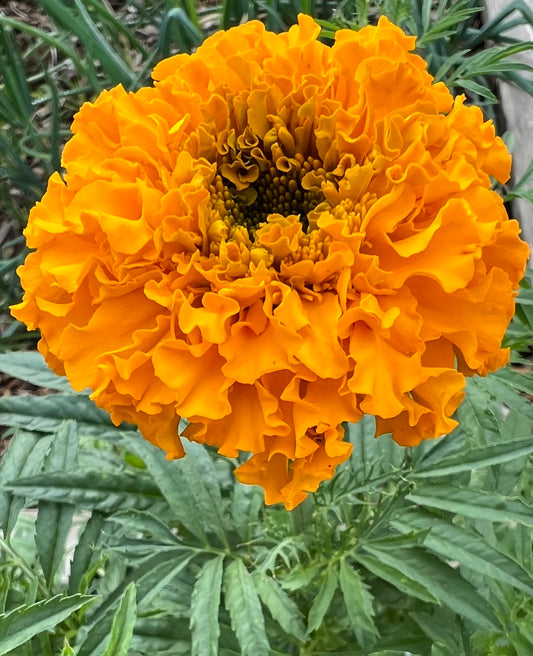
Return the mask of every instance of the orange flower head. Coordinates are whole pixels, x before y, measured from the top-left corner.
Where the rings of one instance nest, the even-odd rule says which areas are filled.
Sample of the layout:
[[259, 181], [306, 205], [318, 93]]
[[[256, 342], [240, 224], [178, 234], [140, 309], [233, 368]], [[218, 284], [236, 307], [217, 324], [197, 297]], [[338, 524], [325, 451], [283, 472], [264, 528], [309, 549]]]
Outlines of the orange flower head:
[[295, 506], [349, 456], [351, 445], [343, 441], [342, 421], [356, 422], [365, 412], [377, 417], [377, 434], [392, 432], [395, 441], [408, 446], [449, 432], [456, 424], [451, 417], [462, 398], [465, 375], [484, 374], [504, 364], [509, 354], [499, 346], [514, 309], [514, 297], [529, 254], [516, 222], [508, 219], [501, 199], [491, 188], [491, 176], [503, 183], [509, 177], [510, 157], [491, 123], [429, 76], [424, 61], [412, 52], [415, 42], [385, 18], [357, 32], [340, 30], [332, 48], [317, 41], [320, 29], [309, 16], [300, 16], [299, 23], [283, 34], [272, 34], [256, 21], [213, 35], [192, 55], [180, 54], [161, 62], [154, 70], [154, 87], [128, 94], [120, 85], [80, 108], [63, 154], [64, 175], [52, 175], [44, 199], [33, 208], [25, 235], [32, 252], [19, 272], [26, 295], [12, 314], [42, 334], [40, 349], [55, 372], [66, 375], [76, 390], [90, 387], [95, 403], [109, 411], [114, 422], [136, 422], [144, 436], [174, 458], [184, 454], [177, 431], [181, 416], [189, 422], [184, 434], [190, 439], [216, 446], [228, 458], [247, 451], [250, 458], [235, 471], [240, 481], [264, 486], [266, 502]]

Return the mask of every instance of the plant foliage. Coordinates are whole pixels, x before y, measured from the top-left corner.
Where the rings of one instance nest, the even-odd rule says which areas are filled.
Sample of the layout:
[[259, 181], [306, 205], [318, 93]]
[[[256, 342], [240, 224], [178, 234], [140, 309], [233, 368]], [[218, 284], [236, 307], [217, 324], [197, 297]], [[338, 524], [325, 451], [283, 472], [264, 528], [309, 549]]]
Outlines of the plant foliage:
[[[279, 507], [264, 507], [259, 489], [233, 483], [233, 464], [200, 445], [189, 442], [187, 459], [169, 461], [127, 424], [114, 430], [103, 412], [91, 408], [88, 397], [67, 391], [62, 379], [54, 379], [37, 353], [0, 356], [0, 370], [58, 390], [48, 397], [5, 397], [0, 400], [0, 421], [15, 434], [1, 465], [0, 523], [2, 527], [2, 611], [0, 618], [0, 652], [21, 655], [75, 654], [80, 656], [125, 654], [262, 655], [325, 654], [508, 655], [531, 653], [533, 642], [525, 629], [533, 620], [532, 507], [528, 504], [533, 488], [531, 469], [533, 409], [523, 392], [533, 389], [533, 377], [522, 369], [508, 368], [485, 379], [472, 379], [459, 413], [460, 427], [445, 438], [405, 450], [386, 437], [374, 439], [371, 417], [347, 428], [355, 453], [332, 480], [291, 514]], [[20, 409], [20, 403], [34, 408], [32, 429]]]

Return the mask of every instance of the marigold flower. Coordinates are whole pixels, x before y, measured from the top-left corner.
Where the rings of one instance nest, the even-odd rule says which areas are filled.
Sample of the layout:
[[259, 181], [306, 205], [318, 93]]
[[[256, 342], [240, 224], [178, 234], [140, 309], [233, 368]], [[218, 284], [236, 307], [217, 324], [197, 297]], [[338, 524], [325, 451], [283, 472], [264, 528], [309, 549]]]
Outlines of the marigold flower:
[[25, 237], [33, 251], [19, 271], [26, 295], [12, 314], [42, 334], [40, 349], [55, 372], [67, 375], [75, 389], [91, 388], [93, 401], [110, 412], [114, 422], [136, 422], [144, 436], [174, 458], [184, 454], [177, 431], [180, 417], [188, 418], [187, 438], [213, 445], [228, 458], [248, 451], [252, 456], [235, 471], [240, 481], [264, 486], [266, 502], [295, 506], [350, 455], [351, 445], [343, 441], [342, 421], [356, 422], [365, 412], [377, 416], [377, 435], [388, 432], [403, 446], [447, 433], [457, 424], [451, 417], [463, 397], [464, 377], [497, 369], [509, 358], [500, 343], [514, 310], [514, 296], [528, 256], [517, 222], [508, 219], [501, 199], [491, 188], [491, 176], [504, 183], [509, 177], [510, 156], [479, 108], [466, 106], [463, 97], [453, 98], [443, 83], [434, 83], [423, 60], [412, 52], [416, 41], [384, 18], [358, 32], [340, 30], [332, 48], [317, 41], [320, 28], [310, 17], [300, 16], [298, 25], [277, 36], [255, 21], [209, 37], [194, 55], [180, 54], [161, 62], [154, 70], [155, 87], [127, 93], [120, 85], [80, 108], [63, 155], [64, 176], [53, 174], [43, 200], [32, 209]]

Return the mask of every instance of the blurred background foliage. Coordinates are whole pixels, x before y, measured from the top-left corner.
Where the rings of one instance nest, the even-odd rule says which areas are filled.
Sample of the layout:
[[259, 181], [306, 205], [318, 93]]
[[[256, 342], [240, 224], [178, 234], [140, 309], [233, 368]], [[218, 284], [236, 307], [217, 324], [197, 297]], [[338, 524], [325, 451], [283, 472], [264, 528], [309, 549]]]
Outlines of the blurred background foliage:
[[[470, 102], [483, 106], [485, 113], [497, 123], [501, 134], [504, 130], [497, 108], [496, 79], [511, 81], [533, 95], [530, 67], [515, 57], [522, 51], [533, 48], [533, 44], [517, 42], [508, 33], [516, 24], [526, 22], [533, 25], [533, 12], [525, 1], [515, 0], [496, 18], [484, 23], [482, 0], [294, 0], [207, 0], [203, 2], [188, 0], [35, 0], [31, 2], [7, 0], [0, 9], [0, 351], [33, 344], [37, 335], [25, 333], [8, 315], [7, 308], [20, 297], [20, 291], [15, 271], [25, 255], [21, 232], [31, 206], [42, 196], [50, 173], [61, 168], [61, 150], [68, 137], [72, 116], [84, 101], [93, 99], [103, 89], [120, 83], [130, 90], [150, 83], [150, 71], [157, 61], [177, 52], [191, 52], [212, 32], [252, 19], [263, 20], [269, 30], [283, 31], [296, 21], [299, 12], [311, 14], [323, 25], [322, 39], [329, 42], [338, 28], [358, 29], [384, 14], [419, 39], [417, 50], [427, 61], [431, 74], [447, 83], [454, 93], [465, 92]], [[516, 194], [528, 193], [533, 167]]]

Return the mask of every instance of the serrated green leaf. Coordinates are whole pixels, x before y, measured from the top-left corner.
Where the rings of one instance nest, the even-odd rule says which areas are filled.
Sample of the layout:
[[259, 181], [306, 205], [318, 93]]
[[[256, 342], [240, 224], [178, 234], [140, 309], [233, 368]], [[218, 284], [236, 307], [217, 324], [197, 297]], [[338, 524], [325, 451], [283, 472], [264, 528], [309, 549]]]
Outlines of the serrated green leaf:
[[20, 498], [13, 499], [12, 495], [4, 490], [4, 486], [7, 481], [25, 474], [31, 475], [40, 469], [47, 449], [50, 443], [50, 438], [41, 441], [35, 433], [20, 432], [10, 440], [8, 448], [1, 460], [0, 473], [0, 525], [5, 536], [9, 536], [19, 513], [24, 504], [24, 499]]
[[191, 598], [190, 624], [191, 634], [192, 656], [218, 656], [218, 641], [220, 633], [219, 620], [219, 609], [222, 580], [224, 556], [220, 555], [207, 561], [198, 574]]
[[256, 589], [263, 603], [268, 609], [273, 618], [277, 621], [284, 631], [293, 636], [298, 640], [303, 642], [305, 639], [304, 617], [296, 604], [277, 582], [271, 576], [259, 571], [254, 571], [253, 577]]
[[442, 651], [443, 656], [464, 656], [464, 650], [461, 643], [461, 629], [453, 612], [446, 613], [439, 609], [435, 609], [432, 614], [414, 611], [409, 613], [418, 625], [431, 640], [433, 643], [433, 648], [438, 644], [445, 646], [445, 651]]
[[308, 620], [307, 634], [310, 634], [321, 626], [324, 617], [331, 603], [333, 596], [338, 585], [338, 568], [334, 565], [330, 564], [326, 569], [322, 583], [309, 611]]
[[[492, 608], [487, 602], [476, 590], [469, 581], [463, 578], [460, 571], [443, 562], [432, 554], [420, 549], [397, 549], [395, 555], [397, 559], [396, 568], [401, 567], [402, 571], [407, 568], [412, 576], [413, 569], [417, 575], [434, 596], [443, 604], [453, 611], [469, 619], [476, 624], [487, 629], [495, 629], [499, 626], [499, 622]], [[426, 536], [429, 527], [421, 523], [409, 532], [418, 531], [421, 535]], [[379, 560], [388, 560], [387, 553], [390, 549], [376, 555]], [[371, 545], [383, 548], [383, 539]], [[396, 523], [396, 517], [390, 522], [394, 528], [399, 529]], [[405, 561], [405, 567], [399, 564]], [[401, 533], [406, 533], [405, 528]], [[390, 543], [394, 543], [393, 537]]]
[[44, 433], [56, 433], [65, 419], [74, 419], [78, 423], [81, 433], [100, 436], [103, 430], [114, 427], [108, 415], [102, 410], [98, 409], [88, 397], [82, 394], [55, 394], [47, 396], [22, 395], [7, 397], [0, 397], [0, 424], [4, 426], [19, 427], [29, 431], [34, 431]]
[[223, 544], [226, 542], [226, 536], [225, 523], [221, 514], [223, 502], [213, 462], [206, 449], [203, 445], [193, 443], [184, 440], [186, 456], [182, 459], [176, 461], [176, 468], [181, 472], [181, 478], [189, 489], [194, 501], [197, 515], [203, 523], [205, 532], [215, 532]]
[[68, 587], [69, 594], [73, 594], [77, 592], [86, 592], [81, 589], [82, 583], [87, 572], [89, 571], [95, 548], [99, 540], [104, 522], [104, 518], [101, 513], [94, 511], [88, 520], [78, 540], [71, 563]]
[[172, 510], [173, 516], [192, 534], [197, 538], [205, 542], [206, 536], [195, 506], [195, 501], [189, 485], [183, 478], [180, 464], [175, 460], [167, 460], [163, 451], [155, 447], [135, 433], [127, 434], [121, 434], [121, 441], [124, 446], [137, 455], [146, 465], [149, 471]]
[[409, 476], [414, 479], [427, 478], [434, 478], [458, 473], [510, 461], [533, 452], [533, 437], [524, 437], [489, 445], [485, 445], [465, 451], [461, 454], [440, 460], [433, 458], [422, 459]]
[[[39, 501], [35, 540], [38, 550], [39, 559], [46, 582], [50, 587], [58, 569], [65, 558], [65, 546], [75, 510], [74, 506], [46, 501]], [[75, 468], [79, 439], [75, 422], [65, 421], [52, 443], [50, 452], [45, 463], [45, 470], [66, 472], [71, 471]]]
[[79, 471], [67, 473], [61, 472], [48, 472], [10, 482], [4, 488], [17, 495], [27, 496], [36, 499], [71, 504], [80, 508], [95, 509], [107, 513], [130, 507], [136, 507], [142, 509], [152, 508], [163, 503], [161, 492], [152, 479], [141, 473], [134, 475], [124, 472], [111, 473], [100, 471]]
[[10, 376], [30, 383], [38, 387], [62, 391], [72, 391], [72, 387], [66, 378], [58, 376], [51, 371], [40, 352], [34, 351], [18, 351], [0, 354], [0, 372]]
[[52, 630], [55, 626], [69, 617], [72, 613], [86, 605], [95, 599], [94, 597], [75, 595], [67, 597], [58, 595], [47, 600], [37, 602], [28, 606], [22, 606], [0, 616], [0, 655], [8, 653], [26, 642], [43, 631]]
[[526, 526], [533, 527], [533, 509], [518, 499], [508, 499], [495, 493], [481, 491], [470, 488], [461, 488], [450, 485], [430, 485], [420, 488], [405, 497], [407, 501], [426, 507], [436, 508], [476, 519], [487, 519], [491, 521], [506, 522], [515, 522]]
[[431, 581], [428, 580], [411, 566], [408, 573], [399, 558], [378, 550], [377, 555], [373, 553], [352, 553], [353, 558], [366, 569], [378, 577], [388, 582], [402, 592], [413, 596], [427, 602], [439, 604], [439, 601], [431, 591]]
[[120, 600], [119, 605], [114, 615], [111, 630], [110, 640], [103, 656], [127, 656], [132, 638], [137, 613], [136, 594], [135, 582], [131, 582], [126, 588]]
[[443, 520], [420, 509], [401, 511], [390, 523], [393, 527], [402, 532], [407, 532], [415, 530], [428, 530], [424, 539], [424, 545], [448, 559], [457, 561], [463, 566], [471, 569], [481, 574], [515, 587], [533, 595], [533, 579], [513, 560], [486, 542], [484, 538], [473, 531], [464, 529], [448, 521]]
[[362, 638], [361, 633], [366, 632], [375, 635], [379, 635], [373, 620], [374, 612], [372, 602], [373, 598], [356, 570], [348, 564], [344, 557], [340, 562], [339, 581], [349, 619], [352, 627], [359, 642], [362, 642]]
[[226, 568], [224, 576], [224, 583], [225, 605], [230, 614], [232, 627], [241, 647], [242, 656], [269, 656], [270, 647], [265, 629], [264, 618], [259, 598], [251, 576], [241, 559], [234, 559]]
[[107, 643], [113, 621], [115, 605], [129, 584], [135, 582], [137, 591], [137, 604], [140, 610], [141, 604], [146, 604], [171, 580], [186, 567], [194, 555], [184, 548], [168, 547], [142, 562], [138, 567], [129, 572], [125, 578], [111, 593], [106, 596], [92, 615], [90, 622], [85, 624], [81, 632], [76, 656], [100, 656]]

